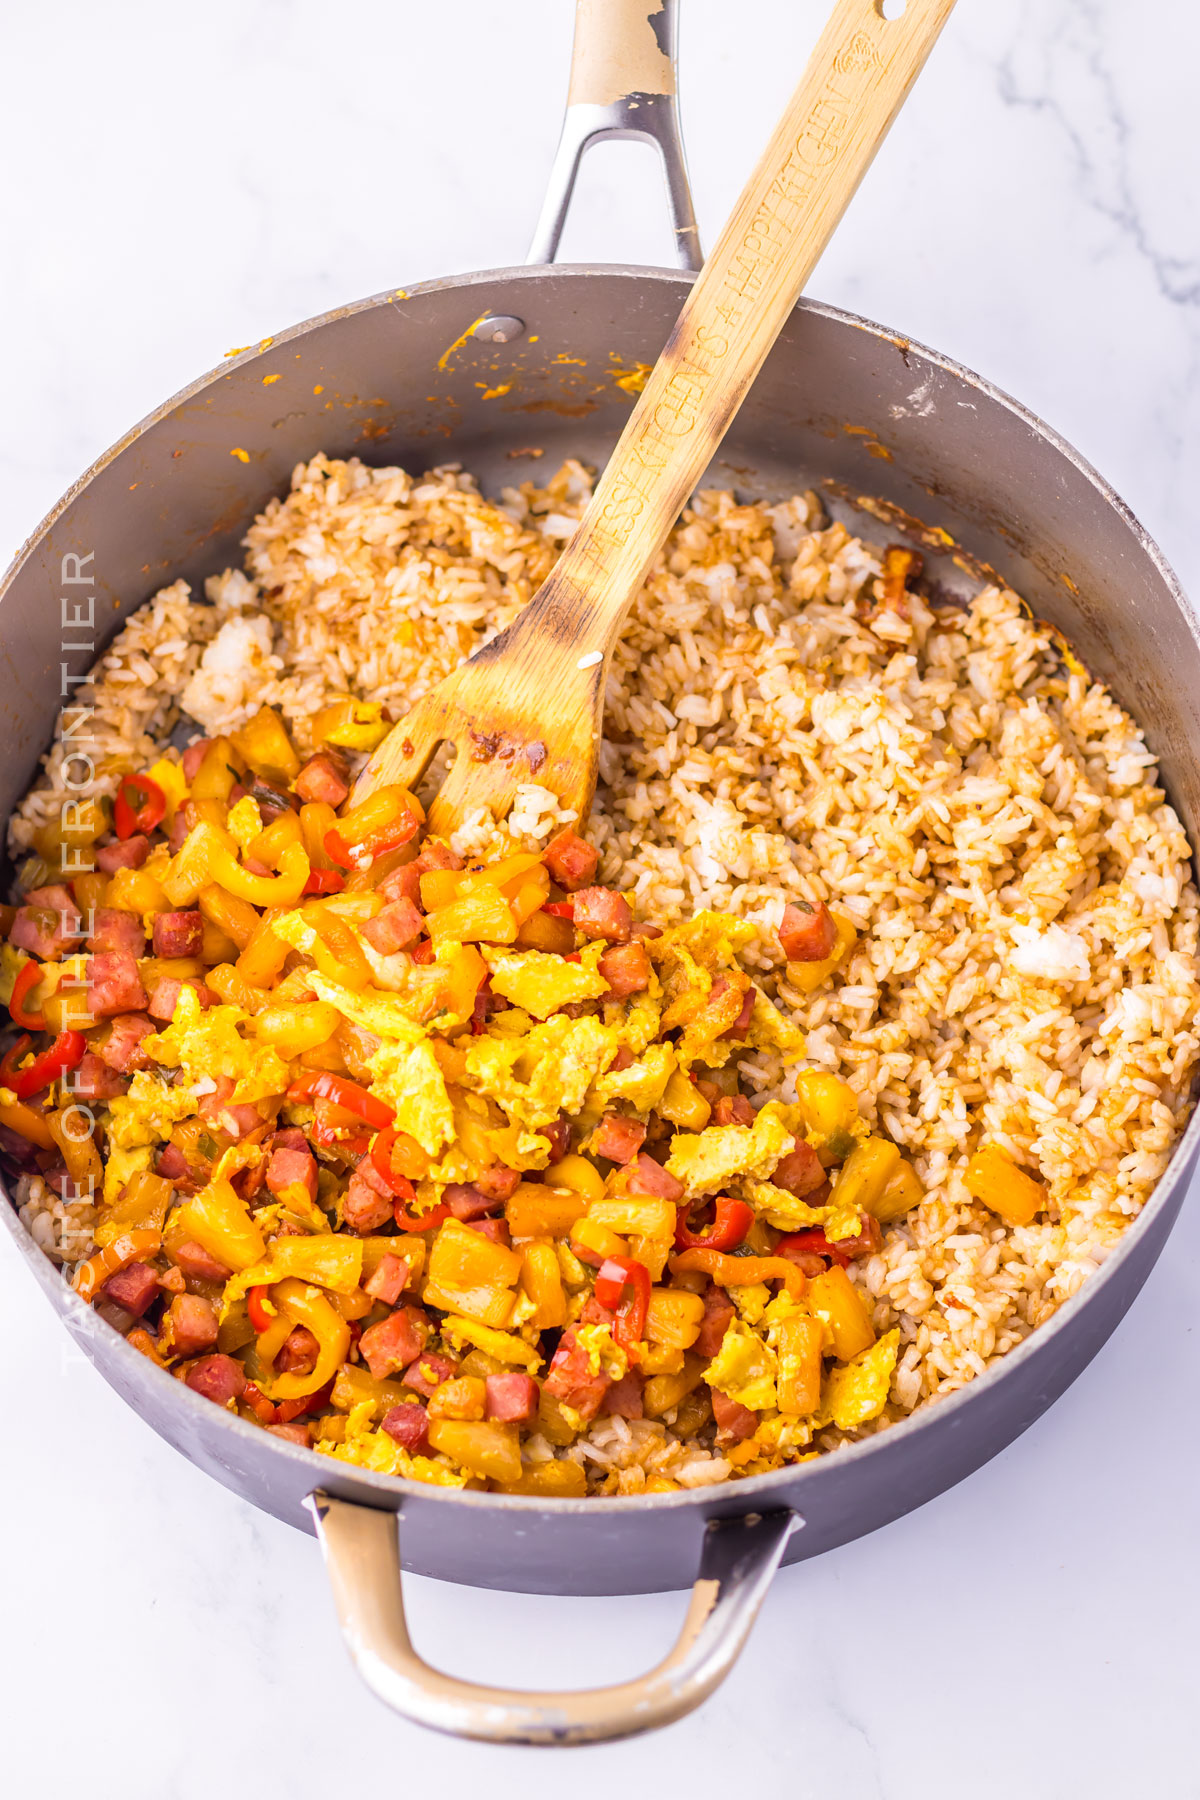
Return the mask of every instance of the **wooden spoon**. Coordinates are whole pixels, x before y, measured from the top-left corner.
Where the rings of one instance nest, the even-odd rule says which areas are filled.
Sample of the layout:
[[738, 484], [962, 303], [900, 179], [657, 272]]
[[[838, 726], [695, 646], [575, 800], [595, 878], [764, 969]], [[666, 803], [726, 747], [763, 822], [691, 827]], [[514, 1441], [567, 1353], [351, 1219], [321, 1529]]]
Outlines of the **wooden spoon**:
[[839, 0], [790, 103], [700, 275], [625, 427], [586, 513], [550, 575], [514, 622], [418, 702], [375, 751], [357, 783], [356, 801], [386, 782], [416, 787], [441, 742], [452, 741], [458, 753], [429, 811], [429, 829], [443, 837], [480, 805], [505, 818], [520, 784], [536, 780], [583, 821], [594, 793], [606, 676], [625, 615], [680, 512], [708, 465], [953, 8], [954, 0], [909, 0], [894, 18], [903, 0]]

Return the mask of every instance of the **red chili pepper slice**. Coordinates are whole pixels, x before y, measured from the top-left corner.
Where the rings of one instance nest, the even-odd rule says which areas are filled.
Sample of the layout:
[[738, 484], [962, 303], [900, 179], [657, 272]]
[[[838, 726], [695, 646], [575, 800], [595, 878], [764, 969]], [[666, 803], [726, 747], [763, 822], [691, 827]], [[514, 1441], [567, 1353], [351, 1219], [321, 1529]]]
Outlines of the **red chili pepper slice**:
[[[595, 1278], [595, 1297], [600, 1304], [612, 1310], [619, 1309], [613, 1331], [614, 1341], [629, 1350], [644, 1337], [651, 1290], [650, 1274], [646, 1266], [630, 1257], [607, 1258], [601, 1265]], [[622, 1297], [627, 1286], [634, 1291], [622, 1305]]]
[[261, 1334], [267, 1330], [277, 1315], [272, 1311], [268, 1311], [264, 1304], [269, 1294], [269, 1285], [258, 1285], [250, 1288], [247, 1295], [247, 1309], [250, 1321], [256, 1333]]
[[558, 902], [547, 903], [540, 909], [549, 915], [573, 921], [574, 917], [574, 902], [569, 900]]
[[304, 1101], [318, 1098], [327, 1100], [360, 1118], [378, 1130], [384, 1130], [394, 1121], [394, 1110], [358, 1084], [323, 1070], [306, 1073], [293, 1082], [287, 1091], [287, 1099], [294, 1101]]
[[33, 959], [23, 964], [16, 975], [9, 1005], [10, 1016], [18, 1026], [27, 1031], [44, 1031], [46, 1027], [45, 1018], [40, 1014], [31, 1014], [25, 1010], [24, 1001], [42, 979], [42, 966]]
[[339, 869], [312, 869], [302, 891], [304, 896], [340, 893], [345, 887], [345, 877]]
[[345, 871], [360, 871], [369, 868], [376, 858], [401, 847], [410, 841], [419, 829], [421, 821], [414, 815], [406, 812], [392, 824], [352, 845], [348, 844], [336, 828], [331, 828], [324, 836], [324, 847], [331, 860]]
[[710, 1249], [725, 1253], [733, 1251], [744, 1241], [754, 1221], [755, 1215], [752, 1208], [743, 1200], [721, 1195], [714, 1203], [714, 1218], [706, 1232], [695, 1234], [688, 1227], [688, 1209], [681, 1210], [676, 1227], [675, 1244], [677, 1249]]
[[828, 1239], [822, 1229], [814, 1227], [784, 1236], [777, 1243], [774, 1254], [783, 1256], [802, 1255], [817, 1255], [837, 1263], [843, 1268], [847, 1267], [851, 1259], [843, 1253], [839, 1247]]
[[364, 1134], [348, 1135], [315, 1119], [309, 1130], [308, 1134], [312, 1142], [338, 1151], [347, 1157], [358, 1157], [368, 1152], [371, 1140]]
[[29, 1067], [12, 1075], [8, 1083], [19, 1099], [26, 1099], [46, 1088], [65, 1071], [75, 1067], [81, 1062], [86, 1046], [86, 1039], [81, 1032], [65, 1030], [58, 1034], [51, 1045], [35, 1059]]
[[432, 965], [435, 960], [435, 949], [431, 939], [420, 939], [411, 952], [413, 962], [420, 966]]
[[274, 1402], [269, 1401], [254, 1382], [248, 1382], [243, 1392], [242, 1399], [254, 1413], [259, 1422], [265, 1425], [278, 1422], [278, 1410]]
[[307, 1413], [313, 1412], [327, 1404], [330, 1400], [333, 1384], [333, 1380], [312, 1394], [291, 1400], [279, 1401], [275, 1406], [278, 1422], [287, 1423]]
[[392, 1157], [397, 1135], [395, 1127], [391, 1126], [377, 1134], [371, 1145], [370, 1158], [373, 1168], [393, 1195], [406, 1201], [412, 1201], [415, 1196], [415, 1188], [410, 1180], [395, 1170], [392, 1164]]
[[120, 780], [113, 811], [114, 828], [119, 839], [125, 840], [137, 833], [149, 834], [164, 818], [166, 811], [166, 797], [160, 786], [145, 774], [123, 776]]
[[408, 1212], [406, 1199], [397, 1197], [393, 1209], [393, 1214], [398, 1230], [406, 1232], [422, 1232], [433, 1229], [438, 1226], [447, 1218], [451, 1216], [451, 1210], [448, 1205], [442, 1204], [423, 1214], [415, 1215]]

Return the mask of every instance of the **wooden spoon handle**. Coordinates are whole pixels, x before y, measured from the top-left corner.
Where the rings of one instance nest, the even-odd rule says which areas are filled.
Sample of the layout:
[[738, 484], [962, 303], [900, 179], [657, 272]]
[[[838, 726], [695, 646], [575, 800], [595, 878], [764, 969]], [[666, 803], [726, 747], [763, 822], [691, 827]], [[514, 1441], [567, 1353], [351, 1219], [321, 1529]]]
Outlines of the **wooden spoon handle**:
[[548, 608], [556, 614], [553, 636], [576, 652], [607, 651], [664, 540], [713, 455], [949, 16], [956, 0], [908, 0], [900, 17], [885, 19], [881, 0], [838, 0], [799, 85], [700, 275], [629, 420], [578, 530], [512, 635], [544, 630], [539, 617]]

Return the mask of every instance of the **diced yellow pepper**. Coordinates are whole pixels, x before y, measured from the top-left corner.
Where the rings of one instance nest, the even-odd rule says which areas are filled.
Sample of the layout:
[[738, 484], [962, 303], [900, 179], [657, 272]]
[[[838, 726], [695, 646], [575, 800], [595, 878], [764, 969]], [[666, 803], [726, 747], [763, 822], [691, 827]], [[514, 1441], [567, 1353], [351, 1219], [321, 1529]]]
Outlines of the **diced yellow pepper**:
[[835, 1265], [811, 1279], [806, 1298], [812, 1313], [824, 1323], [830, 1333], [834, 1355], [840, 1361], [848, 1361], [875, 1342], [874, 1327], [861, 1297], [843, 1268]]
[[164, 824], [169, 828], [179, 807], [187, 797], [188, 785], [180, 763], [165, 757], [155, 762], [147, 771], [149, 778], [155, 782], [162, 792], [166, 803]]
[[527, 1322], [537, 1331], [561, 1327], [567, 1323], [567, 1299], [556, 1252], [552, 1243], [542, 1240], [526, 1244], [522, 1250], [523, 1266], [520, 1280], [522, 1289], [536, 1309]]
[[893, 1172], [882, 1194], [871, 1209], [877, 1219], [884, 1224], [890, 1223], [900, 1218], [920, 1203], [924, 1196], [924, 1191], [916, 1172], [911, 1165], [902, 1159]]
[[505, 1203], [505, 1216], [512, 1238], [566, 1237], [585, 1211], [587, 1203], [581, 1195], [565, 1191], [559, 1192], [540, 1184], [522, 1182]]
[[303, 842], [313, 868], [331, 867], [332, 863], [325, 848], [325, 839], [327, 832], [338, 827], [338, 817], [332, 806], [325, 802], [307, 802], [300, 807], [299, 818]]
[[522, 878], [508, 898], [510, 907], [520, 929], [548, 900], [550, 888], [549, 872], [540, 865]]
[[486, 1384], [484, 1379], [469, 1375], [455, 1377], [441, 1383], [430, 1398], [428, 1405], [429, 1420], [440, 1419], [467, 1421], [484, 1420], [486, 1404]]
[[232, 734], [233, 746], [253, 771], [267, 781], [280, 781], [283, 786], [289, 785], [300, 771], [300, 761], [281, 718], [271, 707], [263, 706], [244, 727]]
[[429, 1442], [433, 1449], [444, 1454], [477, 1477], [508, 1483], [520, 1481], [522, 1470], [518, 1431], [515, 1425], [494, 1421], [464, 1421], [436, 1419], [429, 1424]]
[[383, 709], [380, 704], [360, 701], [347, 697], [332, 702], [318, 711], [313, 717], [311, 725], [313, 740], [316, 744], [328, 743], [357, 752], [369, 752], [377, 748], [391, 727], [382, 717]]
[[247, 1204], [226, 1180], [215, 1180], [179, 1208], [172, 1216], [172, 1227], [196, 1241], [216, 1259], [235, 1271], [250, 1267], [264, 1259], [265, 1246], [261, 1230], [250, 1214]]
[[650, 1295], [645, 1334], [649, 1341], [684, 1350], [689, 1349], [698, 1337], [705, 1310], [705, 1304], [702, 1297], [681, 1289], [653, 1288]]
[[574, 1460], [554, 1458], [543, 1462], [527, 1465], [518, 1480], [498, 1483], [498, 1490], [503, 1493], [562, 1499], [584, 1498], [587, 1491], [586, 1476], [581, 1465]]
[[795, 1316], [781, 1320], [777, 1328], [777, 1395], [779, 1412], [802, 1417], [815, 1412], [820, 1402], [822, 1375], [823, 1324], [819, 1318], [807, 1316]]
[[475, 942], [514, 943], [517, 931], [517, 922], [509, 905], [495, 888], [485, 887], [429, 914], [427, 918], [427, 929], [435, 946], [449, 942]]
[[273, 910], [260, 919], [253, 935], [239, 956], [235, 966], [240, 977], [252, 986], [260, 988], [269, 986], [281, 972], [291, 947], [271, 930], [273, 917], [278, 916]]
[[604, 1259], [628, 1255], [628, 1246], [625, 1240], [589, 1216], [585, 1216], [576, 1222], [570, 1233], [570, 1242], [573, 1247], [591, 1252], [592, 1256]]
[[832, 1199], [835, 1206], [874, 1213], [890, 1180], [900, 1166], [901, 1154], [897, 1145], [889, 1139], [873, 1136], [856, 1146], [845, 1162], [833, 1190]]
[[281, 814], [256, 836], [248, 846], [243, 848], [243, 854], [251, 860], [257, 861], [270, 868], [279, 869], [284, 851], [290, 846], [304, 847], [304, 839], [300, 822], [296, 814], [290, 810]]
[[581, 1194], [589, 1202], [601, 1199], [605, 1191], [604, 1180], [596, 1166], [581, 1154], [569, 1154], [546, 1170], [544, 1180], [547, 1187]]
[[683, 1129], [695, 1132], [703, 1130], [708, 1124], [711, 1117], [711, 1108], [697, 1086], [682, 1069], [676, 1068], [670, 1076], [656, 1110], [667, 1120]]
[[973, 1154], [967, 1163], [964, 1180], [969, 1193], [996, 1213], [1010, 1226], [1028, 1225], [1047, 1204], [1045, 1187], [1028, 1175], [996, 1146], [985, 1146]]

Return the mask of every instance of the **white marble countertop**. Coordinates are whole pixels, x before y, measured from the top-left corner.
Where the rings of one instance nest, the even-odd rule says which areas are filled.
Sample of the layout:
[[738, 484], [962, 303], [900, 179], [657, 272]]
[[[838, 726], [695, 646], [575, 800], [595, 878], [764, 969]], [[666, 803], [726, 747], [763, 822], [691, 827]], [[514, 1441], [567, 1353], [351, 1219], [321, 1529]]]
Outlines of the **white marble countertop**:
[[[756, 1783], [789, 1795], [850, 1800], [1200, 1794], [1193, 1726], [1197, 1677], [1196, 1412], [1200, 1208], [1192, 1203], [1133, 1312], [1081, 1380], [1032, 1432], [958, 1489], [886, 1531], [780, 1576], [740, 1667], [705, 1710], [654, 1738], [579, 1753], [552, 1771], [541, 1753], [455, 1744], [402, 1726], [361, 1690], [341, 1649], [315, 1544], [222, 1491], [151, 1434], [76, 1354], [7, 1246], [0, 1248], [0, 1343], [6, 1443], [0, 1492], [0, 1683], [4, 1695], [6, 1792], [204, 1800], [226, 1791], [313, 1796], [433, 1781], [509, 1797], [547, 1780]], [[8, 10], [0, 26], [8, 67], [0, 225], [9, 250], [0, 301], [7, 360], [0, 465], [0, 543], [13, 550], [78, 472], [129, 425], [235, 345], [384, 286], [521, 260], [557, 133], [571, 29], [569, 0], [318, 6], [307, 0], [216, 0], [191, 8], [63, 3]], [[1200, 259], [1192, 114], [1200, 15], [1182, 0], [965, 0], [811, 286], [814, 294], [886, 322], [976, 367], [1050, 420], [1112, 479], [1193, 586], [1200, 578], [1193, 495], [1200, 468]], [[414, 1630], [428, 1655], [467, 1675], [533, 1684], [615, 1680], [665, 1649], [682, 1613], [681, 1596], [581, 1601], [487, 1594], [412, 1580]], [[706, 242], [734, 197], [826, 11], [822, 0], [685, 0], [682, 89], [691, 165]], [[667, 244], [660, 194], [634, 145], [616, 145], [590, 161], [564, 251], [570, 258], [660, 261]]]

